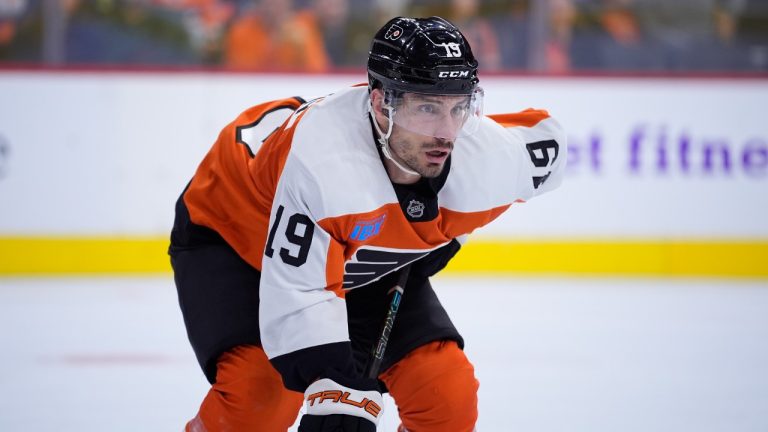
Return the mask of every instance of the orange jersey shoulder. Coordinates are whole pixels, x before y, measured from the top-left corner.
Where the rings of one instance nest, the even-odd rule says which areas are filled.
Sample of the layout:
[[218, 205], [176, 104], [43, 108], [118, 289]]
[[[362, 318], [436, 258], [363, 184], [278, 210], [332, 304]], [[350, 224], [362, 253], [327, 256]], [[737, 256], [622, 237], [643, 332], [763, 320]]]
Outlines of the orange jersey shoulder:
[[290, 131], [282, 130], [282, 125], [304, 102], [298, 98], [287, 98], [253, 106], [242, 113], [222, 130], [217, 139], [199, 166], [183, 197], [192, 222], [215, 230], [245, 259], [256, 268], [260, 268], [260, 261], [265, 242], [271, 204], [277, 180], [290, 146]]
[[497, 114], [489, 115], [489, 117], [504, 127], [513, 127], [517, 126], [532, 127], [534, 126], [543, 120], [549, 118], [550, 116], [546, 110], [530, 108], [516, 113]]

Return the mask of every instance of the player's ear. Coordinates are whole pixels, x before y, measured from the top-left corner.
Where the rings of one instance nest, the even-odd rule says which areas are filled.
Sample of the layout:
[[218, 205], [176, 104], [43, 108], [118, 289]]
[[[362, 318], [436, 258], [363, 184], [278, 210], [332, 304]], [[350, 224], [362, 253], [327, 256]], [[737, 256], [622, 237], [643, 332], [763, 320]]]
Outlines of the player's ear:
[[370, 95], [371, 101], [371, 105], [373, 110], [376, 115], [386, 115], [383, 111], [383, 107], [385, 103], [385, 96], [383, 90], [379, 88], [376, 88], [371, 91]]
[[372, 90], [370, 95], [372, 111], [376, 120], [382, 128], [386, 128], [389, 122], [389, 113], [383, 108], [391, 103], [387, 98], [387, 94], [384, 90], [377, 88]]

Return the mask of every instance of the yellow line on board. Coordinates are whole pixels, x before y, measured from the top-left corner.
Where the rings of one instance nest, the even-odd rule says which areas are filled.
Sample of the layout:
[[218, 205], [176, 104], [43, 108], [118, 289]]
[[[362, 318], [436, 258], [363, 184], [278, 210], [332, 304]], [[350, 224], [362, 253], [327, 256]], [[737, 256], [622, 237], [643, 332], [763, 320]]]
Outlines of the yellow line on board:
[[168, 238], [112, 238], [66, 237], [45, 238], [31, 237], [0, 238], [0, 275], [47, 275], [70, 274], [124, 274], [169, 272], [171, 268], [167, 250], [169, 243]]
[[548, 273], [596, 275], [688, 276], [700, 276], [768, 278], [768, 239], [761, 241], [741, 241], [701, 240], [679, 241], [664, 240], [650, 241], [591, 241], [587, 240], [561, 241], [481, 241], [474, 244], [471, 240], [448, 266], [447, 270], [459, 273]]
[[[768, 278], [768, 239], [753, 241], [709, 241], [701, 240], [679, 241], [658, 240], [650, 241], [621, 240], [601, 241], [580, 240], [554, 241], [476, 239], [466, 244], [445, 270], [451, 274], [559, 274], [584, 275], [697, 276]], [[56, 275], [169, 273], [170, 265], [167, 250], [169, 242], [167, 238], [157, 237], [140, 238], [38, 237], [0, 237], [0, 275]]]

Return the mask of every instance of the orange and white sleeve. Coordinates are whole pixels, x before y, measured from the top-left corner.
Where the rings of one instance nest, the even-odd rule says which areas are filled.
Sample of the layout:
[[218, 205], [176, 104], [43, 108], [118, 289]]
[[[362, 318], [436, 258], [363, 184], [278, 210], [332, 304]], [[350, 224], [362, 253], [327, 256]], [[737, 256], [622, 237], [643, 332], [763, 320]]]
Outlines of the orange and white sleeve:
[[329, 233], [322, 229], [315, 218], [322, 210], [322, 188], [300, 160], [294, 155], [289, 154], [278, 182], [270, 218], [268, 237], [262, 261], [259, 318], [262, 345], [269, 358], [281, 373], [286, 384], [299, 391], [329, 368], [343, 372], [351, 356], [347, 323], [346, 306], [341, 289], [341, 281], [329, 281], [328, 269], [343, 268], [342, 249]]

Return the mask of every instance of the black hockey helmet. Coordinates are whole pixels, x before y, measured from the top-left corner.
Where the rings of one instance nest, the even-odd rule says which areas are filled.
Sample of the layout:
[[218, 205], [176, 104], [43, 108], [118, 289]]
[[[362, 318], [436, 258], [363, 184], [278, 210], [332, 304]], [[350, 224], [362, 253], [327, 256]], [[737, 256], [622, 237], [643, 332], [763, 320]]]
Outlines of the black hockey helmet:
[[419, 18], [410, 18], [398, 17], [389, 21], [377, 32], [372, 41], [367, 68], [370, 89], [375, 88], [378, 81], [385, 88], [406, 92], [437, 94], [471, 94], [475, 89], [479, 80], [477, 76], [478, 64], [468, 43], [457, 27], [441, 17]]

